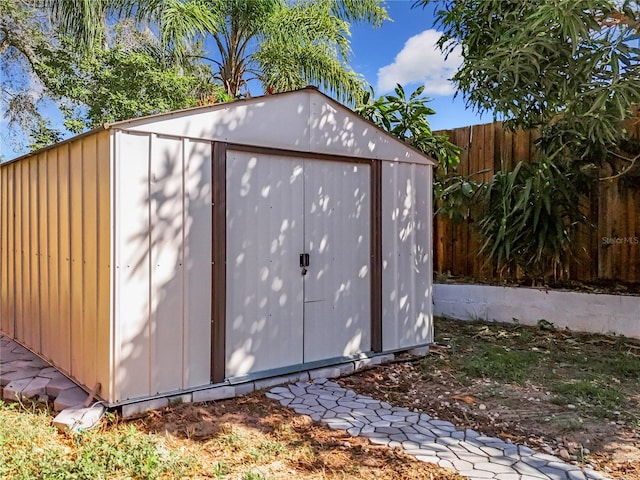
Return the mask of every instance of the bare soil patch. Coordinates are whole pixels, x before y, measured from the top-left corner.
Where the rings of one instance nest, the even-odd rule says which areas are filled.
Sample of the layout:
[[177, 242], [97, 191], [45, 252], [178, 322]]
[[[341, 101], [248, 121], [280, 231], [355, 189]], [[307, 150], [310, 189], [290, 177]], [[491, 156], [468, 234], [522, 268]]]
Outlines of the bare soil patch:
[[560, 456], [571, 462], [598, 470], [610, 477], [628, 480], [640, 480], [640, 342], [623, 338], [558, 331], [549, 324], [540, 324], [538, 328], [514, 325], [461, 322], [436, 319], [437, 344], [424, 359], [406, 357], [405, 361], [382, 366], [338, 380], [344, 386], [390, 403], [424, 411], [438, 418], [448, 420], [462, 428], [470, 428], [514, 442], [527, 445], [539, 451]]
[[313, 422], [309, 417], [298, 415], [258, 392], [247, 396], [226, 401], [176, 405], [146, 414], [133, 422], [139, 431], [169, 436], [173, 446], [198, 456], [198, 465], [193, 468], [190, 478], [251, 479], [317, 479], [448, 480], [460, 480], [464, 478], [456, 473], [431, 464], [421, 462], [399, 450], [369, 444], [367, 439], [348, 436], [347, 432], [331, 430], [319, 422]]

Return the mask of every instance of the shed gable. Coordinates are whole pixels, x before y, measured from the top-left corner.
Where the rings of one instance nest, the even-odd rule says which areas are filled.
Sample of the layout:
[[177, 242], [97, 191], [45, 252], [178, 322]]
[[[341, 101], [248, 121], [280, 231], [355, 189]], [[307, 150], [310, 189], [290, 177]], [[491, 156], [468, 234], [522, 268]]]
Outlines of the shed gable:
[[304, 152], [330, 154], [361, 158], [423, 164], [435, 164], [432, 160], [365, 120], [355, 113], [313, 88], [306, 88], [297, 91], [169, 113], [113, 124], [114, 128], [130, 131], [151, 132], [158, 134], [290, 150]]

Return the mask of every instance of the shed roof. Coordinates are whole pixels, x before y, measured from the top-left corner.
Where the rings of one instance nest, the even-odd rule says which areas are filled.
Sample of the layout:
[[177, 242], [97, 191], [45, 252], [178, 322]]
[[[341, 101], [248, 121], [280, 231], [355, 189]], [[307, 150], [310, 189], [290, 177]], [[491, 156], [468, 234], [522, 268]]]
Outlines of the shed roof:
[[[112, 123], [60, 143], [65, 143], [103, 129], [114, 129], [126, 131], [135, 131], [240, 144], [372, 159], [434, 165], [435, 161], [409, 145], [384, 131], [343, 105], [312, 87], [306, 87], [295, 91], [249, 98], [230, 102], [196, 107]], [[15, 160], [29, 156], [37, 152], [31, 152]]]

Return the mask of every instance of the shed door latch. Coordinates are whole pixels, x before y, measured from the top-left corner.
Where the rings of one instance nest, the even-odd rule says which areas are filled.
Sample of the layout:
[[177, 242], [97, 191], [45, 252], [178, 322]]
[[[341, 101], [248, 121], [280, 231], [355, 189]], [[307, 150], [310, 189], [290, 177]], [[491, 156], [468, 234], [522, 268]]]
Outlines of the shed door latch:
[[301, 272], [303, 276], [307, 274], [307, 268], [305, 267], [309, 267], [310, 261], [310, 255], [307, 253], [301, 253], [299, 257], [300, 262], [300, 266], [302, 270]]

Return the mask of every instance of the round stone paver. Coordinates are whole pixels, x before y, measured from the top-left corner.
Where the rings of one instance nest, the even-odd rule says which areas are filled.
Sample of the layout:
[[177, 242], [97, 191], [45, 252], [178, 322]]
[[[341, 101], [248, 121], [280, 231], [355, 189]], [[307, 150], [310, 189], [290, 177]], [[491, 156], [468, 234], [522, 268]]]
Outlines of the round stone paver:
[[554, 456], [536, 452], [527, 447], [510, 444], [497, 437], [487, 437], [469, 429], [457, 429], [452, 423], [388, 404], [354, 392], [326, 379], [316, 379], [313, 383], [301, 382], [272, 388], [266, 395], [297, 412], [327, 424], [330, 428], [344, 430], [353, 436], [367, 437], [372, 443], [402, 448], [409, 454], [422, 461], [434, 463], [446, 468], [452, 468], [471, 479], [516, 480], [608, 480], [604, 476], [592, 470], [580, 468]]

